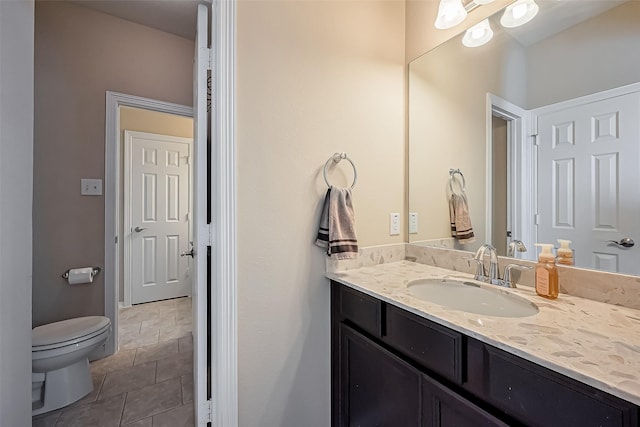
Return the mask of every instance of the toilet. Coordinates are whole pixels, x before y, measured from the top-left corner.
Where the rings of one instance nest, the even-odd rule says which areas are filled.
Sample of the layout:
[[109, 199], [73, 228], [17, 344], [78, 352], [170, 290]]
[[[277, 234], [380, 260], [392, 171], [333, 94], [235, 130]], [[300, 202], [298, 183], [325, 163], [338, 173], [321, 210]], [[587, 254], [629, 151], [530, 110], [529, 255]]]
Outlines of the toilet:
[[111, 323], [107, 317], [99, 316], [89, 316], [60, 321], [36, 327], [32, 331], [32, 416], [51, 411], [68, 405], [80, 399], [92, 391], [93, 385], [89, 367], [88, 355], [104, 343], [111, 333]]

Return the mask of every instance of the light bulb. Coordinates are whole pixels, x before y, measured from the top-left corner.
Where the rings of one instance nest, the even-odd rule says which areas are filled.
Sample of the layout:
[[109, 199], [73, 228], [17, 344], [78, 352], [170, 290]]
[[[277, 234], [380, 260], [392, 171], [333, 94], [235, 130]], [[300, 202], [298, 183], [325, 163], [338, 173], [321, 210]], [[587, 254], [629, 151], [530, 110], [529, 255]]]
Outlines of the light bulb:
[[481, 46], [485, 44], [491, 40], [493, 36], [493, 32], [490, 26], [488, 19], [485, 19], [467, 30], [462, 40], [463, 45], [467, 47], [477, 47]]
[[507, 28], [512, 28], [520, 26], [528, 22], [536, 16], [539, 10], [539, 7], [534, 0], [517, 0], [516, 2], [508, 6], [507, 7], [500, 21], [501, 25]]
[[437, 18], [434, 25], [438, 29], [446, 29], [451, 28], [461, 23], [467, 17], [467, 12], [462, 4], [462, 0], [440, 0]]
[[520, 19], [526, 14], [527, 10], [527, 5], [525, 4], [518, 4], [516, 5], [515, 5], [512, 11], [512, 12], [514, 19], [518, 20]]

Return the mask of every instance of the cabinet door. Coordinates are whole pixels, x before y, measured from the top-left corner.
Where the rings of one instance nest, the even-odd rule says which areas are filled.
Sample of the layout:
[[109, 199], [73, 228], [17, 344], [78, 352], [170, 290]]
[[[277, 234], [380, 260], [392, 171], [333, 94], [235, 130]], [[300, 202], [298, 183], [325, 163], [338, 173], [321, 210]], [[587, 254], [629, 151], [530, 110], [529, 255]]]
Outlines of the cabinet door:
[[520, 422], [529, 426], [544, 427], [554, 425], [569, 427], [638, 427], [638, 408], [632, 404], [561, 375], [542, 367], [490, 346], [484, 345], [486, 349], [484, 391], [484, 397], [489, 403]]
[[423, 376], [423, 427], [507, 427], [508, 425], [502, 422], [466, 399], [427, 376]]
[[352, 427], [363, 426], [376, 426], [403, 427], [420, 426], [421, 411], [420, 392], [421, 375], [417, 370], [386, 350], [380, 347], [342, 323], [339, 328], [340, 340], [339, 375], [340, 387], [339, 403], [340, 407], [339, 425]]

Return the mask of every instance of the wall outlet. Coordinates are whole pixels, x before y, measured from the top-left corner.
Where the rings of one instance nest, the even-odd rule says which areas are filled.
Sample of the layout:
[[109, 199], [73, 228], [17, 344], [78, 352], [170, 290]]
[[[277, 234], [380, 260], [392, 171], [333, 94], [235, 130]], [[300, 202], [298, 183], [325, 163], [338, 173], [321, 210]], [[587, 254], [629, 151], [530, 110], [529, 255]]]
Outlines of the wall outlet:
[[409, 214], [409, 233], [412, 234], [417, 234], [418, 232], [418, 214], [417, 212], [413, 212]]
[[98, 196], [102, 195], [102, 179], [81, 179], [81, 195], [91, 195]]
[[389, 233], [391, 236], [400, 234], [400, 214], [398, 213], [391, 213], [390, 216], [390, 231]]

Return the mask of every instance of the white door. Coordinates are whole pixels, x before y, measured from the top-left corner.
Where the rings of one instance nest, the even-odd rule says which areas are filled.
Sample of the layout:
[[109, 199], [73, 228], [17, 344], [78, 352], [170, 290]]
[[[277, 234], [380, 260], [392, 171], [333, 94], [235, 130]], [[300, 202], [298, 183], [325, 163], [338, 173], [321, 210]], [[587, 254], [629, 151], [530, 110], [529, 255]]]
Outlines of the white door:
[[628, 237], [638, 242], [640, 225], [640, 92], [615, 96], [603, 94], [600, 100], [592, 100], [543, 113], [538, 115], [538, 211], [539, 215], [538, 242], [557, 244], [556, 239], [568, 239], [573, 241], [576, 266], [630, 274], [640, 274], [640, 268], [638, 246], [627, 248], [610, 243]]
[[189, 266], [191, 257], [185, 255], [191, 250], [189, 235], [190, 171], [189, 161], [192, 141], [188, 139], [140, 132], [125, 131], [125, 198], [125, 234], [128, 238], [128, 250], [125, 254], [125, 269], [129, 274], [128, 279], [132, 304], [191, 295], [191, 285]]

